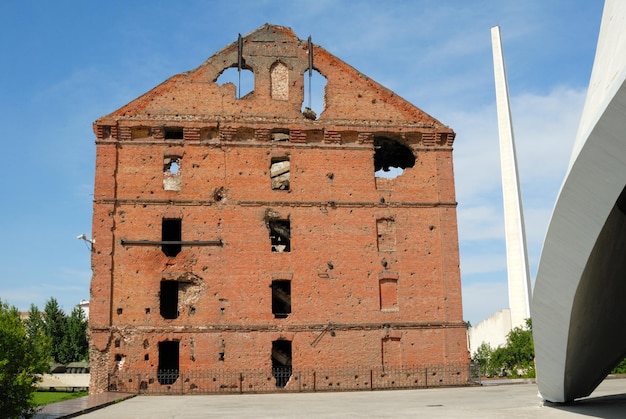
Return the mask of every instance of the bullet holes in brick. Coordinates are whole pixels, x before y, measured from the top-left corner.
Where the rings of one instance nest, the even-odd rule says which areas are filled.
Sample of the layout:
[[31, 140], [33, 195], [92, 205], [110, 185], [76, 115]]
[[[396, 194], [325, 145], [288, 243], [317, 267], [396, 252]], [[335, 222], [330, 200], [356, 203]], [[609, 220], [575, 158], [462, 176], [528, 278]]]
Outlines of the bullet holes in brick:
[[394, 178], [402, 174], [404, 169], [414, 167], [416, 159], [410, 148], [398, 141], [385, 137], [374, 137], [374, 162], [375, 176], [379, 177]]
[[162, 221], [162, 241], [167, 243], [162, 243], [162, 252], [169, 257], [174, 257], [179, 254], [183, 246], [179, 243], [182, 239], [182, 219], [170, 219], [164, 218]]
[[271, 159], [270, 170], [271, 182], [271, 186], [273, 190], [283, 190], [288, 191], [290, 187], [290, 161], [288, 155], [283, 157], [276, 157]]
[[224, 361], [225, 359], [225, 342], [222, 338], [220, 346], [220, 350], [218, 360], [220, 361]]
[[119, 315], [123, 314], [123, 309], [121, 308], [117, 308], [116, 313]]
[[378, 251], [396, 251], [396, 229], [395, 220], [392, 218], [383, 218], [377, 220], [377, 235]]
[[219, 202], [223, 200], [225, 198], [226, 192], [225, 188], [224, 187], [220, 187], [215, 189], [212, 196], [215, 202]]
[[145, 314], [150, 314], [151, 310], [149, 307], [147, 308], [145, 308]]

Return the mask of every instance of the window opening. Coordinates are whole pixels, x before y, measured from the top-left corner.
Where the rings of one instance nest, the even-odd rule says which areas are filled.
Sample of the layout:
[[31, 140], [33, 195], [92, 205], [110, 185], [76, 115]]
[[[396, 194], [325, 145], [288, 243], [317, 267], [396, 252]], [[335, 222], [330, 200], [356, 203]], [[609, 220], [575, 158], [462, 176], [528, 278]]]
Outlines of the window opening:
[[275, 318], [287, 318], [291, 311], [291, 280], [273, 280], [271, 285], [272, 291], [272, 312]]
[[270, 69], [271, 97], [275, 100], [280, 100], [287, 101], [289, 94], [289, 69], [285, 64], [280, 62], [276, 62]]
[[157, 372], [157, 379], [160, 384], [171, 385], [179, 378], [179, 341], [164, 341], [158, 343], [159, 355], [159, 360]]
[[220, 87], [230, 82], [235, 86], [237, 99], [243, 98], [247, 95], [254, 92], [254, 74], [251, 70], [242, 68], [240, 73], [236, 66], [224, 70], [217, 78], [216, 82]]
[[276, 142], [289, 141], [290, 139], [290, 131], [287, 129], [275, 129], [271, 131], [270, 136], [272, 142]]
[[181, 191], [182, 180], [180, 174], [180, 166], [181, 158], [177, 156], [170, 156], [164, 158], [164, 172], [163, 186], [164, 190]]
[[396, 251], [396, 231], [395, 220], [388, 218], [382, 219], [377, 219], [377, 235], [378, 251]]
[[288, 156], [284, 157], [272, 158], [271, 163], [270, 170], [271, 182], [271, 186], [273, 190], [289, 190], [290, 184], [290, 161]]
[[[180, 242], [182, 239], [182, 219], [162, 219], [162, 241], [171, 242]], [[181, 243], [168, 243], [166, 244], [162, 244], [162, 252], [169, 257], [174, 257], [178, 255], [182, 248]]]
[[292, 374], [292, 342], [288, 340], [281, 340], [272, 341], [272, 374], [276, 380], [276, 387], [284, 388], [287, 384]]
[[177, 281], [169, 280], [163, 280], [160, 284], [160, 313], [163, 318], [168, 319], [175, 319], [179, 316], [178, 305], [179, 284]]
[[167, 140], [176, 140], [180, 139], [182, 140], [184, 138], [183, 129], [182, 127], [165, 127], [164, 132], [164, 139]]
[[375, 176], [380, 177], [394, 178], [402, 174], [404, 169], [414, 167], [416, 159], [410, 148], [399, 142], [386, 137], [374, 137], [374, 146], [375, 152], [374, 156]]
[[290, 252], [290, 220], [276, 219], [268, 219], [268, 225], [270, 232], [270, 236], [272, 252], [282, 253], [283, 252]]
[[327, 84], [327, 79], [320, 73], [314, 69], [310, 78], [309, 73], [307, 69], [303, 75], [305, 84], [304, 95], [304, 99], [301, 110], [304, 116], [308, 119], [316, 120], [318, 117], [325, 110], [325, 91]]

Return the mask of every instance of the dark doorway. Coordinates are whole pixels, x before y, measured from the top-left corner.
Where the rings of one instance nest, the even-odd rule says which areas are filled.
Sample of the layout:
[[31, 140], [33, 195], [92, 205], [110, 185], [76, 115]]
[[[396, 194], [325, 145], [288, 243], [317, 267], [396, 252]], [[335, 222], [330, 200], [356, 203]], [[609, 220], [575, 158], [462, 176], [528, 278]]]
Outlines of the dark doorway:
[[[182, 239], [182, 219], [162, 219], [162, 241], [167, 242], [180, 242]], [[174, 257], [180, 253], [182, 247], [180, 243], [167, 243], [162, 245], [162, 252], [169, 257]]]
[[292, 374], [292, 342], [287, 340], [277, 340], [272, 342], [272, 374], [276, 380], [276, 387], [284, 388], [289, 381]]
[[178, 316], [178, 296], [179, 284], [177, 281], [167, 280], [162, 280], [160, 286], [160, 313], [163, 318], [168, 319], [176, 319]]
[[157, 373], [157, 378], [159, 383], [169, 385], [174, 383], [179, 378], [179, 341], [164, 341], [159, 343], [159, 363]]

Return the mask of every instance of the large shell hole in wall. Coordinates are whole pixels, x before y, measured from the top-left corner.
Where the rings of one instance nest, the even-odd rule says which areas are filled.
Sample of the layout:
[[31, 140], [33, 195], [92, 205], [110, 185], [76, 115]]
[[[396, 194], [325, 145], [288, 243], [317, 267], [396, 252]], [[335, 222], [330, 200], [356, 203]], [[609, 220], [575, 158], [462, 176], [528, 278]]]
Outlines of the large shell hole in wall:
[[236, 96], [238, 99], [243, 98], [247, 95], [254, 92], [254, 74], [251, 70], [242, 68], [240, 71], [235, 67], [230, 67], [232, 68], [225, 69], [217, 78], [216, 82], [220, 87], [228, 83], [232, 83], [236, 88]]
[[404, 169], [414, 167], [416, 159], [415, 156], [409, 147], [395, 140], [385, 137], [374, 137], [374, 147], [375, 151], [374, 155], [375, 177], [394, 178], [403, 174]]
[[304, 99], [301, 110], [304, 116], [309, 119], [317, 119], [325, 109], [325, 90], [327, 83], [327, 79], [320, 73], [316, 70], [312, 71], [310, 77], [307, 69], [303, 75], [304, 79]]

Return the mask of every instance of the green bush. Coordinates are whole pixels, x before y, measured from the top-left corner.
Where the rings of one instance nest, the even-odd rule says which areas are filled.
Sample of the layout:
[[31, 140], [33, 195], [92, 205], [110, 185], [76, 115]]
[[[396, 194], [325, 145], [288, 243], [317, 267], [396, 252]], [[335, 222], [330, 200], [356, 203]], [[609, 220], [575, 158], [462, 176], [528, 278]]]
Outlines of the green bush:
[[33, 331], [29, 333], [25, 324], [21, 319], [18, 310], [4, 302], [0, 302], [0, 395], [0, 417], [9, 418], [30, 417], [34, 412], [34, 405], [32, 401], [32, 395], [36, 388], [36, 383], [41, 379], [39, 375], [49, 371], [50, 349], [49, 341], [44, 333]]

